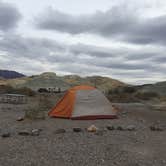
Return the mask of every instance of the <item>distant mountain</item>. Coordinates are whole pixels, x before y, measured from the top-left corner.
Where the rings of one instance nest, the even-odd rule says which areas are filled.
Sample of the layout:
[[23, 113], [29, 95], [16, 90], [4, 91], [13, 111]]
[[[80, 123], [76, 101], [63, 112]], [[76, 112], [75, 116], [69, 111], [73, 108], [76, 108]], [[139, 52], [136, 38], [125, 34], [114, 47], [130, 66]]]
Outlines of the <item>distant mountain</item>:
[[[5, 83], [14, 87], [27, 87], [32, 89], [33, 90], [38, 90], [39, 88], [56, 87], [61, 88], [61, 90], [65, 90], [73, 86], [85, 84], [85, 85], [89, 85], [94, 86], [103, 91], [105, 91], [121, 86], [125, 86], [126, 84], [117, 80], [111, 78], [98, 76], [85, 77], [81, 77], [77, 75], [58, 76], [54, 73], [50, 72], [46, 72], [39, 75], [35, 75], [28, 77], [19, 78], [15, 79], [10, 79], [5, 82]], [[4, 84], [4, 82], [0, 81], [0, 84]]]
[[0, 78], [10, 79], [17, 78], [24, 77], [26, 76], [22, 74], [15, 71], [4, 70], [0, 70]]

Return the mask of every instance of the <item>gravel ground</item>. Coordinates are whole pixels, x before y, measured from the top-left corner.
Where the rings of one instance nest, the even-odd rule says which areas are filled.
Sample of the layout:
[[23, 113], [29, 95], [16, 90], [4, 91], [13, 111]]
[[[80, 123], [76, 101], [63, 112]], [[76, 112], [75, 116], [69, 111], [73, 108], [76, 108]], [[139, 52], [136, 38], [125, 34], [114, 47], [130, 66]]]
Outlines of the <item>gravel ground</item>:
[[[166, 129], [163, 131], [150, 131], [149, 126], [155, 123], [159, 123], [166, 126], [166, 112], [162, 111], [162, 112], [150, 110], [142, 104], [136, 104], [115, 104], [121, 111], [119, 114], [119, 119], [113, 120], [78, 121], [67, 120], [63, 119], [56, 119], [47, 117], [45, 120], [35, 120], [37, 121], [27, 120], [17, 122], [16, 119], [20, 116], [24, 115], [24, 108], [27, 105], [12, 105], [0, 104], [0, 134], [9, 131], [12, 135], [8, 138], [4, 138], [0, 137], [0, 166], [68, 166], [145, 166], [166, 166]], [[136, 131], [120, 131], [116, 130], [110, 131], [105, 128], [112, 125], [125, 127], [129, 125], [133, 125], [136, 127]], [[25, 130], [31, 131], [33, 129], [42, 129], [42, 130], [39, 136], [22, 136], [18, 135], [18, 131]], [[89, 133], [84, 129], [93, 124], [102, 131], [96, 134], [92, 133]], [[80, 127], [84, 131], [77, 133], [72, 131], [73, 127]], [[55, 134], [56, 129], [65, 129], [66, 133]]]

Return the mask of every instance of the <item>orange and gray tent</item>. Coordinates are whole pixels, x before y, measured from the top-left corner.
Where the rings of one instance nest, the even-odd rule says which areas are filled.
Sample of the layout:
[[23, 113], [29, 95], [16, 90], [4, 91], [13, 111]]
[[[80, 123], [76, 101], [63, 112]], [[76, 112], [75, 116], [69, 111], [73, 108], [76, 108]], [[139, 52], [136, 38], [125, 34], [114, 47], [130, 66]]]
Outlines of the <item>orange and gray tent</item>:
[[102, 92], [101, 92], [97, 89], [91, 86], [81, 85], [83, 86], [76, 86], [68, 90], [64, 96], [57, 104], [49, 113], [49, 116], [59, 118], [79, 119], [81, 120], [100, 119], [112, 119], [117, 118], [116, 114], [116, 110], [111, 104], [108, 99], [104, 96]]

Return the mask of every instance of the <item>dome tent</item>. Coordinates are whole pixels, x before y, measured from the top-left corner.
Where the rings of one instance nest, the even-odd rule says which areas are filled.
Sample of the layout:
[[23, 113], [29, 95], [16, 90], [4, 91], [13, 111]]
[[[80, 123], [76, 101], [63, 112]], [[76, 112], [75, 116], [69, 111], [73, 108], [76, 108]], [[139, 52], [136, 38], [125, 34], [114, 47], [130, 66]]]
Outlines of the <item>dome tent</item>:
[[108, 99], [104, 96], [102, 92], [101, 92], [97, 89], [91, 86], [82, 85], [80, 86], [76, 86], [68, 90], [64, 96], [49, 113], [50, 118], [51, 117], [61, 118], [78, 119], [82, 120], [101, 119], [112, 119], [117, 118], [116, 114], [116, 110], [111, 104]]

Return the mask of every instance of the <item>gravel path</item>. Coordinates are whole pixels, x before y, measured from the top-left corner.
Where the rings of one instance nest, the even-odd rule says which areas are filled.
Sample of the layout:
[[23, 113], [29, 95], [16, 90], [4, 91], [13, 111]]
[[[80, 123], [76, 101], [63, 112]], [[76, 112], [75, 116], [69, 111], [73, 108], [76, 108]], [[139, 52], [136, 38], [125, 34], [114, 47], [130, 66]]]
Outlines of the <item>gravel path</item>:
[[[47, 117], [46, 120], [38, 120], [36, 121], [26, 120], [19, 122], [15, 121], [18, 117], [24, 115], [23, 105], [19, 105], [17, 106], [0, 104], [0, 134], [8, 130], [12, 135], [8, 138], [4, 138], [0, 137], [0, 166], [75, 166], [130, 166], [166, 166], [166, 130], [160, 132], [158, 131], [151, 131], [149, 128], [150, 125], [157, 122], [166, 126], [166, 112], [161, 112], [153, 111], [142, 105], [138, 104], [115, 104], [123, 111], [119, 113], [119, 119], [113, 120], [78, 121], [67, 120], [63, 119], [56, 119]], [[136, 131], [122, 131], [116, 130], [110, 131], [105, 128], [108, 126], [113, 126], [120, 126], [125, 127], [129, 125], [133, 125], [136, 126]], [[33, 129], [42, 129], [42, 130], [39, 136], [22, 136], [18, 135], [18, 131], [25, 130], [31, 131]], [[84, 129], [93, 124], [101, 130], [99, 134], [89, 133]], [[83, 129], [83, 132], [76, 133], [72, 131], [73, 127], [79, 127]], [[65, 129], [66, 133], [55, 134], [56, 129]]]

